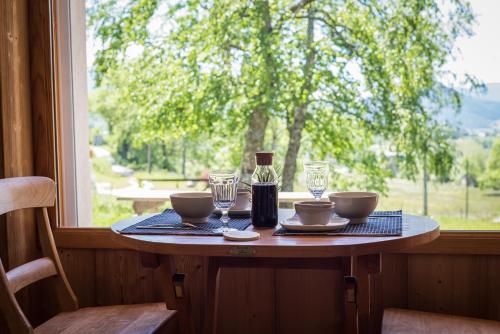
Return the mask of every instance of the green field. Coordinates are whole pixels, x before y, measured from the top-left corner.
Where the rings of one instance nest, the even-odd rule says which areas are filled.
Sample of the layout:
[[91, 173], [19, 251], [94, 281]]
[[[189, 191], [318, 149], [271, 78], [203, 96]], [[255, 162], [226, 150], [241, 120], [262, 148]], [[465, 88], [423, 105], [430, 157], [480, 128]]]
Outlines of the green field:
[[[496, 193], [489, 191], [483, 191], [477, 188], [469, 188], [469, 209], [468, 220], [465, 216], [465, 186], [452, 183], [440, 184], [431, 182], [429, 185], [429, 194], [428, 205], [429, 215], [437, 220], [440, 224], [442, 230], [500, 230], [500, 193]], [[422, 197], [422, 185], [408, 180], [395, 179], [388, 182], [389, 188], [388, 196], [380, 199], [379, 209], [386, 210], [393, 210], [402, 209], [404, 212], [414, 214], [422, 214], [423, 201]]]
[[[469, 210], [466, 218], [465, 184], [455, 181], [447, 183], [428, 182], [428, 215], [437, 220], [443, 230], [500, 230], [500, 192], [495, 192], [474, 187], [469, 187]], [[378, 210], [397, 210], [402, 209], [404, 213], [423, 215], [423, 186], [421, 180], [413, 181], [402, 179], [391, 179], [387, 180], [388, 189], [387, 196], [380, 198]], [[137, 171], [132, 178], [119, 176], [111, 172], [111, 164], [108, 160], [100, 158], [92, 158], [93, 176], [95, 182], [107, 184], [109, 188], [114, 189], [127, 187], [141, 178], [150, 178], [154, 179], [163, 178], [179, 178], [182, 176], [169, 172], [155, 170], [150, 174], [143, 171]], [[93, 226], [108, 226], [119, 220], [133, 215], [132, 202], [119, 201], [108, 195], [93, 193]], [[456, 145], [461, 157], [465, 157], [478, 161], [486, 161], [489, 153], [488, 143], [493, 141], [493, 138], [464, 137], [456, 140]], [[206, 185], [199, 183], [189, 188], [185, 182], [162, 182], [154, 181], [145, 185], [157, 189], [179, 189], [202, 190]], [[296, 183], [295, 191], [307, 191], [304, 184]]]
[[[443, 230], [500, 230], [500, 194], [473, 188], [469, 188], [469, 211], [468, 218], [465, 217], [465, 186], [452, 183], [440, 184], [429, 182], [429, 215], [437, 220]], [[422, 215], [422, 184], [402, 179], [393, 179], [388, 181], [389, 190], [387, 196], [380, 199], [378, 210], [397, 210], [401, 209], [406, 213]], [[93, 226], [108, 226], [119, 220], [133, 215], [132, 202], [118, 201], [111, 196], [94, 194], [93, 199]], [[122, 187], [127, 184], [127, 178], [114, 176], [110, 179], [101, 173], [97, 173], [96, 178], [101, 181], [106, 179], [115, 187]], [[183, 189], [185, 185], [180, 183], [153, 182], [154, 189]]]

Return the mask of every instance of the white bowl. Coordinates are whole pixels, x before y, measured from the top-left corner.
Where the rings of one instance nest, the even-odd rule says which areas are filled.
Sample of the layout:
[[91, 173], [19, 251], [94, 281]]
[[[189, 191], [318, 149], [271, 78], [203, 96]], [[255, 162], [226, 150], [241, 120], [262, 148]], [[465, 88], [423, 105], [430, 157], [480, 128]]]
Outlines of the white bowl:
[[328, 201], [303, 201], [294, 203], [295, 209], [299, 217], [301, 222], [305, 225], [325, 225], [330, 222], [331, 217], [333, 213], [334, 208], [334, 204]]
[[211, 193], [205, 192], [186, 192], [184, 193], [177, 193], [170, 196], [171, 203], [173, 208], [181, 217], [183, 222], [196, 223], [208, 223], [208, 218], [214, 209], [212, 197]]
[[357, 224], [366, 223], [369, 215], [375, 210], [378, 202], [378, 194], [373, 192], [336, 192], [328, 195], [330, 200], [335, 203], [335, 213], [341, 217], [350, 219], [352, 224]]

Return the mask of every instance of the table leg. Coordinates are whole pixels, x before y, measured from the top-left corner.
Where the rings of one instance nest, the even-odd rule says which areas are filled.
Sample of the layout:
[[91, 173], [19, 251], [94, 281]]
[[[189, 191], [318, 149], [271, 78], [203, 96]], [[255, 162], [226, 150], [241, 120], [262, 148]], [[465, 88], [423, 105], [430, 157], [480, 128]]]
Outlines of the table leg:
[[[220, 269], [225, 266], [246, 268], [251, 267], [311, 267], [315, 268], [330, 267], [343, 270], [345, 277], [346, 304], [345, 315], [346, 323], [344, 333], [351, 333], [370, 334], [380, 333], [382, 314], [382, 305], [380, 285], [381, 256], [378, 254], [353, 257], [343, 262], [342, 269], [334, 261], [327, 266], [322, 263], [314, 263], [310, 260], [305, 264], [298, 265], [292, 262], [295, 266], [288, 261], [284, 264], [278, 260], [272, 261], [253, 261], [256, 263], [246, 263], [241, 259], [226, 258], [222, 260], [215, 258], [208, 258], [205, 294], [205, 310], [203, 328], [203, 333], [212, 334], [217, 333], [217, 319]], [[183, 281], [184, 275], [175, 272], [171, 257], [162, 254], [159, 261], [161, 273], [165, 288], [164, 292], [167, 308], [173, 310], [177, 310], [180, 328], [180, 333], [190, 334], [195, 333], [191, 312], [189, 292]], [[152, 263], [148, 257], [144, 257], [143, 262]]]
[[204, 334], [215, 334], [217, 330], [218, 303], [219, 287], [220, 272], [221, 264], [213, 258], [209, 258], [208, 262], [206, 284], [206, 292], [204, 324]]
[[381, 257], [379, 253], [375, 255], [369, 255], [353, 257], [351, 270], [352, 276], [356, 277], [357, 285], [358, 324], [358, 333], [363, 334], [369, 334], [380, 333], [380, 327], [382, 316], [382, 305], [380, 295], [380, 284], [381, 280], [374, 276], [380, 275], [381, 265]]
[[163, 254], [160, 258], [160, 264], [159, 268], [164, 286], [164, 298], [166, 302], [166, 305], [169, 310], [176, 310], [179, 322], [179, 333], [184, 334], [195, 334], [194, 326], [191, 315], [189, 292], [188, 288], [183, 283], [184, 275], [175, 272], [174, 265], [172, 262], [172, 257]]
[[342, 258], [342, 269], [344, 280], [343, 284], [344, 288], [344, 312], [343, 317], [344, 321], [343, 328], [343, 333], [350, 334], [357, 334], [358, 330], [357, 309], [357, 285], [356, 278], [352, 276], [351, 267], [351, 257], [347, 258]]

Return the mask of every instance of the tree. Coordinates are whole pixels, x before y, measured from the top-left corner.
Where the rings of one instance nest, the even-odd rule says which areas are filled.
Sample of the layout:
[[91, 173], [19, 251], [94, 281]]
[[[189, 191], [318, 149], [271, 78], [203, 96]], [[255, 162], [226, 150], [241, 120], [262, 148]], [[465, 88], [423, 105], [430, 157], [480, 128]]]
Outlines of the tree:
[[487, 168], [486, 172], [482, 178], [480, 179], [480, 183], [481, 187], [487, 189], [500, 190], [500, 138], [497, 138], [490, 152], [487, 164]]
[[[94, 68], [97, 85], [117, 90], [127, 85], [126, 100], [135, 106], [133, 124], [140, 128], [131, 134], [144, 140], [166, 136], [197, 138], [201, 135], [220, 138], [233, 148], [239, 150], [242, 175], [248, 175], [254, 168], [254, 152], [265, 147], [268, 124], [275, 119], [285, 124], [287, 145], [284, 155], [283, 190], [292, 190], [301, 146], [306, 144], [308, 157], [332, 159], [363, 176], [363, 187], [381, 189], [386, 175], [386, 159], [383, 152], [376, 152], [371, 148], [381, 141], [389, 142], [398, 155], [400, 163], [409, 175], [417, 175], [420, 157], [425, 156], [434, 167], [428, 170], [442, 176], [451, 168], [449, 146], [434, 118], [441, 106], [450, 104], [460, 108], [460, 96], [455, 90], [442, 84], [444, 62], [452, 51], [455, 38], [468, 33], [473, 17], [467, 1], [450, 0], [442, 7], [436, 0], [418, 1], [391, 0], [383, 2], [376, 0], [341, 1], [311, 0], [287, 1], [191, 1], [163, 2], [151, 0], [129, 0], [126, 5], [110, 0], [90, 8], [91, 24], [102, 48], [97, 53]], [[121, 71], [125, 73], [125, 78], [114, 79]], [[136, 54], [130, 57], [130, 50], [136, 50]]]

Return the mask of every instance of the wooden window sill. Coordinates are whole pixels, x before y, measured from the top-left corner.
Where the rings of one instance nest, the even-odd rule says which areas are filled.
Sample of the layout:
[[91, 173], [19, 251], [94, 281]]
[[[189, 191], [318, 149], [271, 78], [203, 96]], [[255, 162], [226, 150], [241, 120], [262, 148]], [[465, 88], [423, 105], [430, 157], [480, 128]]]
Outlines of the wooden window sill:
[[440, 236], [434, 242], [405, 251], [403, 253], [420, 254], [483, 254], [500, 255], [500, 232], [496, 231], [441, 231]]
[[[483, 254], [500, 255], [500, 232], [477, 231], [442, 231], [440, 237], [432, 243], [414, 248], [409, 250], [404, 250], [399, 253], [418, 254]], [[113, 239], [113, 232], [108, 228], [57, 228], [53, 231], [56, 243], [59, 248], [107, 249], [126, 249], [121, 244]]]
[[61, 227], [54, 229], [53, 233], [57, 247], [62, 248], [91, 249], [126, 249], [119, 243], [113, 238], [113, 233], [110, 228], [101, 228], [103, 227], [90, 228], [86, 227], [84, 228]]

